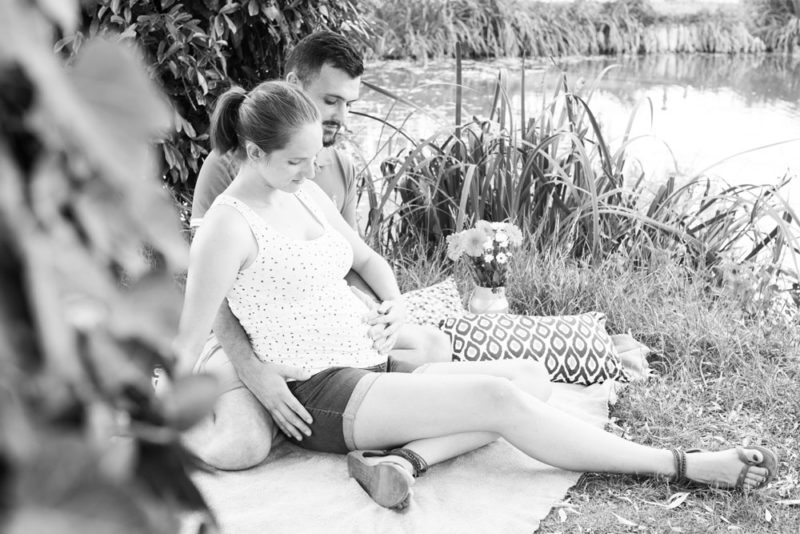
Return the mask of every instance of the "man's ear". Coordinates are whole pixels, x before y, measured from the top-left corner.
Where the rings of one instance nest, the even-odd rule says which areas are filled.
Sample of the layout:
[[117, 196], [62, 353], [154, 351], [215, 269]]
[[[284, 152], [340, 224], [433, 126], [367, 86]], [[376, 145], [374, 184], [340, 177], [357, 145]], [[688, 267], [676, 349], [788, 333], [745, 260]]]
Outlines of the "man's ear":
[[286, 76], [286, 81], [294, 85], [301, 86], [300, 81], [297, 75], [294, 71], [290, 71]]

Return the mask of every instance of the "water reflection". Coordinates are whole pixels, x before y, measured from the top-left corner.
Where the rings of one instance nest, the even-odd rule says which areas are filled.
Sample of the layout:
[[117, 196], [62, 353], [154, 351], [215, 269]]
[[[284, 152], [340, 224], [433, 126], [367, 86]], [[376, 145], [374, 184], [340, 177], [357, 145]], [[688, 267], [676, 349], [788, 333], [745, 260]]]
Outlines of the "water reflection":
[[[800, 57], [671, 55], [559, 61], [559, 66], [566, 71], [568, 84], [573, 91], [586, 93], [599, 74], [609, 65], [616, 64], [598, 83], [591, 105], [607, 133], [612, 148], [618, 148], [632, 112], [639, 102], [650, 100], [653, 106], [653, 121], [641, 108], [634, 121], [634, 135], [653, 135], [631, 144], [630, 155], [640, 160], [648, 178], [656, 184], [674, 170], [676, 160], [679, 174], [691, 175], [733, 155], [741, 154], [712, 168], [707, 173], [729, 183], [774, 183], [784, 174], [800, 175], [800, 141], [747, 153], [751, 149], [800, 137]], [[403, 105], [391, 107], [391, 100], [365, 88], [355, 109], [379, 115], [404, 126], [414, 137], [425, 138], [452, 123], [454, 112], [454, 68], [452, 62], [428, 64], [425, 68], [404, 62], [384, 62], [368, 66], [365, 79], [405, 97], [428, 111], [423, 113]], [[498, 68], [503, 67], [509, 70], [509, 89], [514, 107], [521, 106], [520, 60], [501, 60], [490, 63], [467, 62], [464, 76], [464, 116], [487, 117]], [[539, 63], [527, 65], [525, 104], [529, 115], [534, 114], [553, 93], [559, 74], [551, 64]], [[408, 145], [400, 138], [388, 139], [378, 122], [356, 116], [350, 126], [363, 154], [373, 154], [382, 146], [381, 157], [398, 152]], [[800, 205], [797, 183], [790, 192], [792, 205]], [[665, 147], [665, 142], [675, 155], [675, 161]]]
[[662, 87], [672, 85], [678, 85], [703, 91], [729, 90], [741, 96], [745, 105], [768, 103], [787, 106], [798, 111], [798, 97], [800, 93], [800, 58], [796, 57], [757, 55], [730, 56], [726, 55], [669, 55], [615, 58], [598, 61], [583, 61], [563, 67], [569, 71], [576, 69], [584, 76], [594, 78], [608, 65], [619, 64], [621, 68], [610, 71], [605, 77], [600, 87], [625, 101], [630, 95], [630, 90], [624, 86], [632, 80], [641, 88]]

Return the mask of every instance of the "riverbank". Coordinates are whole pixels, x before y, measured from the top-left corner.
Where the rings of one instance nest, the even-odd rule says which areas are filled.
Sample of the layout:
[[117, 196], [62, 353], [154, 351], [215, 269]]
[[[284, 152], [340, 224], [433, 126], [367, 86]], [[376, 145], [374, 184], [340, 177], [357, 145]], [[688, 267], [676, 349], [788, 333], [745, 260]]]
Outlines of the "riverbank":
[[454, 55], [456, 43], [460, 43], [465, 57], [476, 58], [515, 56], [542, 57], [571, 55], [677, 53], [753, 53], [774, 52], [793, 53], [800, 45], [800, 6], [772, 5], [773, 0], [750, 0], [746, 3], [727, 3], [649, 2], [641, 0], [619, 0], [608, 2], [528, 2], [517, 0], [497, 0], [490, 2], [475, 0], [424, 0], [408, 3], [372, 1], [367, 14], [377, 32], [372, 47], [378, 58], [411, 58], [423, 60]]

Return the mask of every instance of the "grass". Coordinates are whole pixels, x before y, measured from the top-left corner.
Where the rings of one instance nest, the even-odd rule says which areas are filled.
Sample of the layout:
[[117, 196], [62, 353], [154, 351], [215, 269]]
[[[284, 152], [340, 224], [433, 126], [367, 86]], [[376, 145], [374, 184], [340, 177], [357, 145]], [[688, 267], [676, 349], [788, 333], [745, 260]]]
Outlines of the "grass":
[[[598, 309], [607, 315], [609, 333], [628, 332], [651, 348], [650, 363], [657, 376], [644, 384], [629, 385], [612, 411], [613, 431], [637, 442], [660, 447], [680, 446], [722, 449], [744, 443], [763, 444], [775, 449], [780, 457], [780, 473], [768, 489], [748, 495], [716, 490], [691, 490], [657, 481], [626, 476], [586, 474], [541, 524], [541, 533], [692, 532], [794, 533], [800, 531], [800, 517], [796, 506], [780, 503], [800, 499], [800, 331], [795, 307], [793, 320], [781, 313], [751, 314], [742, 309], [735, 284], [719, 284], [713, 272], [682, 266], [668, 259], [648, 269], [632, 269], [629, 260], [617, 255], [591, 266], [560, 255], [538, 253], [529, 249], [515, 255], [508, 290], [513, 312], [536, 314], [566, 314]], [[464, 296], [472, 286], [463, 267], [411, 251], [396, 263], [401, 284], [406, 288], [437, 281], [446, 273], [454, 272]], [[688, 493], [684, 501], [671, 508], [683, 491]]]

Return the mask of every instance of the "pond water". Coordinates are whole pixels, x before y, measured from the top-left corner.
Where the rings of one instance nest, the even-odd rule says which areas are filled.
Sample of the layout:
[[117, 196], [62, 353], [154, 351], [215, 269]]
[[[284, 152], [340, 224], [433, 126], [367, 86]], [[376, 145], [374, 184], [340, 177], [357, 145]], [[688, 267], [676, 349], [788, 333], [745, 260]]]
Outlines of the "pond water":
[[[601, 78], [589, 104], [602, 125], [611, 149], [618, 148], [632, 113], [637, 109], [632, 134], [646, 136], [630, 145], [629, 154], [640, 160], [649, 182], [655, 185], [673, 172], [688, 177], [701, 172], [729, 184], [775, 184], [784, 175], [800, 175], [800, 57], [665, 55], [657, 56], [558, 60], [558, 67], [566, 72], [570, 88], [585, 94], [606, 67], [616, 65]], [[364, 79], [410, 100], [426, 111], [419, 111], [401, 104], [392, 107], [392, 100], [364, 87], [361, 99], [352, 109], [388, 118], [392, 123], [402, 124], [412, 137], [425, 138], [454, 122], [455, 78], [454, 61], [431, 63], [425, 66], [397, 61], [368, 64]], [[464, 117], [487, 118], [499, 68], [507, 69], [512, 103], [520, 105], [520, 60], [500, 60], [491, 62], [466, 62], [463, 77]], [[406, 146], [400, 136], [391, 139], [378, 121], [352, 115], [348, 126], [362, 154], [371, 156], [383, 148], [370, 167], [375, 170], [382, 157], [397, 153]], [[551, 62], [526, 63], [526, 105], [529, 115], [542, 106], [542, 93], [552, 95], [560, 72]], [[794, 179], [784, 195], [800, 212], [800, 177]], [[648, 98], [653, 110], [652, 122], [647, 104]]]

